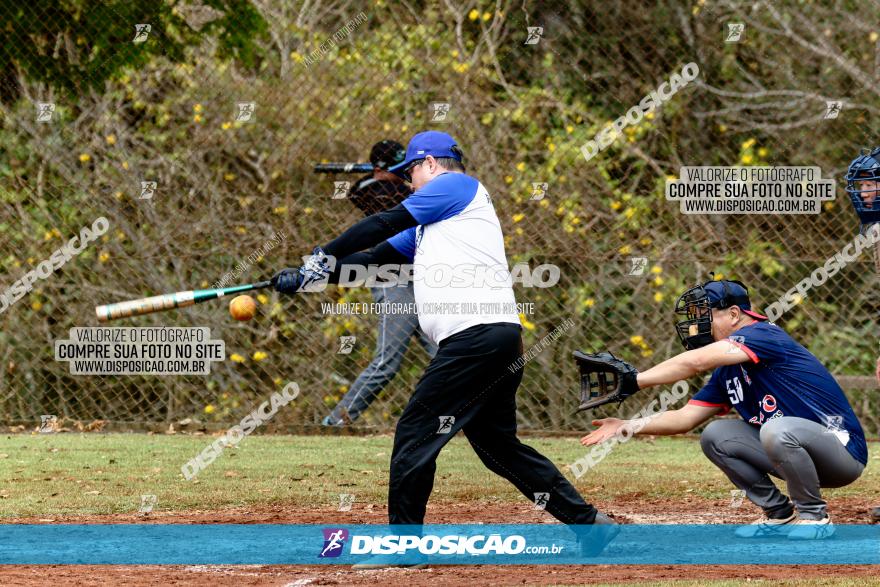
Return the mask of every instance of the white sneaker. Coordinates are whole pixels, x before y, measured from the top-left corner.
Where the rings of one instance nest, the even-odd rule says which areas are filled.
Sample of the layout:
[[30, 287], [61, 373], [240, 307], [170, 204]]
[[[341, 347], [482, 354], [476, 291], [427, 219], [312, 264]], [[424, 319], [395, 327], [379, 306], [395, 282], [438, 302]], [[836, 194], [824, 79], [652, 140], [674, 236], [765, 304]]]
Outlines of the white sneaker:
[[740, 538], [762, 538], [779, 536], [787, 533], [798, 520], [797, 513], [793, 513], [790, 517], [782, 519], [774, 519], [762, 518], [755, 521], [748, 525], [742, 526], [735, 531], [735, 535]]
[[834, 526], [831, 522], [830, 517], [826, 517], [820, 520], [800, 519], [793, 523], [792, 528], [788, 535], [788, 539], [793, 540], [812, 540], [830, 538], [835, 532]]

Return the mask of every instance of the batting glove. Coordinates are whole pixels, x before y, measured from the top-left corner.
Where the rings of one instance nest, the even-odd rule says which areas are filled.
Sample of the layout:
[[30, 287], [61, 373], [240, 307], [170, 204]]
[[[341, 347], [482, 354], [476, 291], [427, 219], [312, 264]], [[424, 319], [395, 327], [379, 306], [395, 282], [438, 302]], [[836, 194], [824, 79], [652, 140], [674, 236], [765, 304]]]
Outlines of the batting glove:
[[321, 247], [315, 247], [303, 266], [297, 269], [284, 269], [271, 278], [271, 283], [277, 292], [288, 294], [292, 294], [303, 291], [321, 291], [326, 284], [332, 268], [328, 265], [328, 258]]

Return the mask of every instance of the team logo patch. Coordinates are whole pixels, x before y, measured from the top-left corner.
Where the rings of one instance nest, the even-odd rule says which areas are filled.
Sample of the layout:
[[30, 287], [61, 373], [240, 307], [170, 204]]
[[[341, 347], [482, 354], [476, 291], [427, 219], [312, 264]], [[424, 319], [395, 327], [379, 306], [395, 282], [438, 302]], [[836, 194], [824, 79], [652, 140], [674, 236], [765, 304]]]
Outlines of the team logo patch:
[[761, 404], [761, 407], [764, 412], [774, 412], [777, 408], [777, 401], [773, 395], [768, 394], [763, 397]]

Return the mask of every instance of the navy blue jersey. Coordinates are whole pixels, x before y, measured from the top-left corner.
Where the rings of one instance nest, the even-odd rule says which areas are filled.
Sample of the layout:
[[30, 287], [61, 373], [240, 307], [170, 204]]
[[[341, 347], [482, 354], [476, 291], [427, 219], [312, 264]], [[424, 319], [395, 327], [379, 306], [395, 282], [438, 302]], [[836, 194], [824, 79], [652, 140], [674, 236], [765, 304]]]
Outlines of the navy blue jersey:
[[767, 322], [757, 322], [739, 329], [727, 340], [744, 351], [752, 359], [748, 362], [716, 368], [707, 384], [688, 402], [699, 405], [725, 408], [725, 413], [733, 407], [748, 423], [759, 426], [771, 419], [785, 416], [802, 418], [823, 424], [843, 442], [852, 456], [863, 464], [867, 464], [867, 448], [863, 430], [839, 384], [817, 358], [780, 328]]

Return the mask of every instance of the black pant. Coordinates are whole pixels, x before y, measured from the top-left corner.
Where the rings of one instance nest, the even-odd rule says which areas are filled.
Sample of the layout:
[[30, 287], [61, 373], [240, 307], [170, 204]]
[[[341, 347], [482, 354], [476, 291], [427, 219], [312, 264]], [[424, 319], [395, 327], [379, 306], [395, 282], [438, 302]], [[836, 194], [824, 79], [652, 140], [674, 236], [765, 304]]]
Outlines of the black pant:
[[496, 323], [471, 327], [442, 341], [438, 351], [420, 380], [397, 425], [391, 461], [388, 510], [391, 524], [423, 524], [428, 499], [432, 490], [438, 454], [450, 439], [461, 429], [487, 468], [510, 481], [532, 502], [536, 499], [535, 493], [548, 493], [547, 511], [565, 524], [592, 524], [598, 510], [586, 503], [577, 491], [548, 459], [516, 438], [516, 410], [515, 395], [522, 378], [522, 369], [510, 369], [522, 354], [522, 343], [519, 324]]

